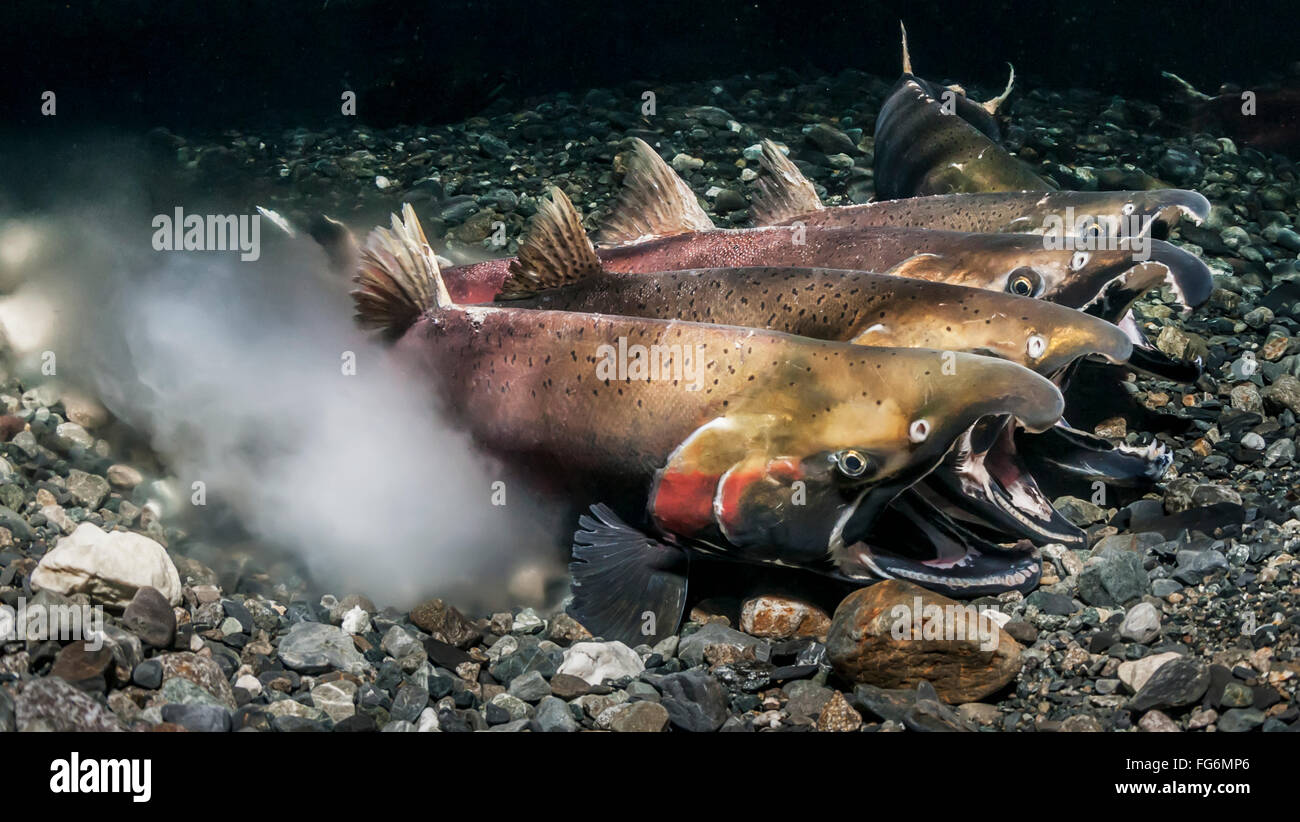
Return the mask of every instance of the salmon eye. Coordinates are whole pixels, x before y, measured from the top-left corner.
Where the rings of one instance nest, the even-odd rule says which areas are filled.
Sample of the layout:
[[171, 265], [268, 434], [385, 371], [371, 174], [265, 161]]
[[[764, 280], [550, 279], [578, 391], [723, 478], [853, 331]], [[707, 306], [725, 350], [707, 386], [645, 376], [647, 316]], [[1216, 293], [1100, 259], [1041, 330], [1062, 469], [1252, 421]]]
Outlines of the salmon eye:
[[839, 471], [849, 478], [859, 478], [867, 471], [869, 464], [868, 459], [861, 452], [851, 449], [846, 449], [835, 454], [833, 459]]
[[1136, 208], [1135, 204], [1130, 202], [1123, 205], [1121, 209], [1122, 214], [1127, 216], [1133, 214]]
[[925, 419], [919, 419], [912, 422], [909, 428], [909, 439], [914, 443], [920, 443], [926, 440], [930, 433], [931, 429], [930, 423]]
[[1035, 334], [1029, 337], [1027, 343], [1027, 353], [1032, 358], [1038, 358], [1045, 352], [1047, 345], [1046, 339], [1040, 335]]
[[1099, 223], [1095, 222], [1091, 222], [1082, 230], [1082, 237], [1095, 239], [1101, 237], [1101, 228]]
[[1041, 289], [1042, 280], [1038, 273], [1032, 269], [1022, 267], [1012, 272], [1007, 284], [1007, 291], [1018, 296], [1028, 297], [1037, 296]]
[[1090, 258], [1090, 254], [1082, 251], [1077, 251], [1072, 257], [1070, 261], [1070, 267], [1072, 271], [1077, 271], [1084, 267], [1088, 262]]

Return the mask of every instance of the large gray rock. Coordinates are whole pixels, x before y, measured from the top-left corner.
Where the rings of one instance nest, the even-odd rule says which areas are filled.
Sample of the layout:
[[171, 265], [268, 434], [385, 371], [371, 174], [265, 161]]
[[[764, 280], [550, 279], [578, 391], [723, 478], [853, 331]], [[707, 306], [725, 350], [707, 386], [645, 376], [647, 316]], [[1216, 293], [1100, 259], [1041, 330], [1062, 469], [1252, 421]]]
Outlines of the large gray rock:
[[1078, 577], [1079, 598], [1092, 605], [1111, 607], [1136, 599], [1149, 591], [1149, 581], [1143, 566], [1142, 557], [1135, 552], [1113, 547], [1104, 549], [1086, 562]]
[[534, 719], [540, 732], [574, 732], [578, 730], [578, 725], [568, 704], [557, 697], [547, 696], [540, 701], [537, 707]]
[[766, 655], [765, 651], [769, 647], [766, 642], [733, 629], [719, 622], [711, 622], [681, 640], [678, 647], [678, 657], [686, 664], [693, 667], [703, 663], [705, 648], [715, 645], [729, 646], [742, 653], [749, 648], [754, 650], [756, 658], [764, 659]]
[[657, 683], [663, 695], [661, 703], [667, 711], [670, 723], [680, 730], [692, 732], [709, 732], [718, 730], [728, 717], [726, 690], [716, 679], [699, 669], [666, 675]]
[[332, 669], [336, 669], [359, 675], [368, 667], [367, 662], [356, 648], [351, 636], [337, 627], [321, 623], [301, 622], [292, 626], [287, 635], [281, 640], [278, 652], [279, 657], [286, 666], [300, 673], [321, 673]]
[[1142, 644], [1149, 644], [1160, 635], [1161, 619], [1160, 612], [1148, 602], [1142, 602], [1130, 609], [1124, 618], [1119, 630], [1120, 637]]

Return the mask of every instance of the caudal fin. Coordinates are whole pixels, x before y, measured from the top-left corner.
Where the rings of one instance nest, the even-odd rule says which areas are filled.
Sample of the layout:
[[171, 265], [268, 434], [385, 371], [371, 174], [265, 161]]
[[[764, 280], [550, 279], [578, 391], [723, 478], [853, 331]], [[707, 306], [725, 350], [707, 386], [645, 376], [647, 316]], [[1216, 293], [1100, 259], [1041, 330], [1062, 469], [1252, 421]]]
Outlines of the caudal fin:
[[761, 143], [760, 165], [764, 173], [755, 182], [756, 192], [750, 210], [751, 221], [758, 226], [773, 225], [824, 209], [823, 205], [812, 184], [774, 142], [765, 138]]
[[597, 234], [597, 242], [606, 246], [619, 245], [647, 239], [715, 229], [711, 220], [699, 205], [692, 190], [650, 145], [639, 138], [633, 138], [633, 146], [626, 159], [627, 167], [622, 190], [614, 209]]
[[406, 202], [402, 209], [402, 218], [392, 214], [392, 229], [378, 228], [372, 230], [360, 252], [357, 272], [352, 279], [358, 287], [351, 292], [356, 310], [355, 319], [364, 327], [382, 330], [386, 336], [398, 337], [424, 312], [434, 307], [449, 308], [452, 303], [440, 273], [435, 255], [410, 204]]

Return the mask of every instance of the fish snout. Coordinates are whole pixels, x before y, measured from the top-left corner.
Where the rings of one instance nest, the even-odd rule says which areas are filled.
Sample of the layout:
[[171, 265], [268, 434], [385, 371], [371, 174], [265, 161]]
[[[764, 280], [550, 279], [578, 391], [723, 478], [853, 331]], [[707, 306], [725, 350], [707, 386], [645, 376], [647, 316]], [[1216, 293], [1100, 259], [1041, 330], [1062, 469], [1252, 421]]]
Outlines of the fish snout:
[[1169, 285], [1179, 303], [1187, 310], [1196, 308], [1207, 300], [1213, 288], [1213, 282], [1209, 268], [1199, 257], [1167, 242], [1159, 240], [1151, 240], [1150, 256], [1149, 261], [1164, 266], [1166, 270], [1165, 283]]
[[1079, 311], [1070, 310], [1068, 320], [1047, 333], [1035, 335], [1044, 342], [1038, 344], [1032, 336], [1027, 343], [1027, 351], [1032, 358], [1035, 345], [1042, 347], [1044, 352], [1039, 358], [1030, 360], [1034, 370], [1041, 374], [1053, 374], [1080, 359], [1088, 357], [1101, 358], [1112, 364], [1120, 364], [1128, 361], [1132, 351], [1132, 342], [1122, 330], [1112, 323]]
[[[1061, 393], [1051, 381], [1032, 370], [1011, 362], [975, 354], [958, 354], [954, 364], [954, 375], [960, 379], [960, 383], [947, 386], [937, 385], [939, 412], [933, 415], [944, 420], [943, 430], [938, 432], [950, 443], [986, 416], [1012, 416], [1030, 431], [1043, 431], [1052, 427], [1060, 418], [1064, 409], [1064, 400]], [[940, 375], [936, 380], [951, 379]]]
[[1150, 199], [1146, 210], [1152, 221], [1158, 236], [1167, 236], [1170, 230], [1185, 218], [1199, 225], [1209, 216], [1211, 205], [1207, 198], [1195, 191], [1180, 189], [1169, 189], [1151, 192]]

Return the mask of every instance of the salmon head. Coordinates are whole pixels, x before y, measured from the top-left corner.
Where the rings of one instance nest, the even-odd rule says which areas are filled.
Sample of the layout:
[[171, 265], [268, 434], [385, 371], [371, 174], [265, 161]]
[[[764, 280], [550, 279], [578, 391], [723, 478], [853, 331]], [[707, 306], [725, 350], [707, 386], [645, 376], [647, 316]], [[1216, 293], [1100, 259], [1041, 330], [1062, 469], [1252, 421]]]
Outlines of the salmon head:
[[1070, 236], [1001, 234], [997, 235], [971, 235], [967, 241], [946, 243], [933, 253], [921, 253], [901, 263], [890, 272], [901, 276], [934, 279], [1047, 300], [1076, 309], [1089, 305], [1110, 284], [1138, 266], [1157, 266], [1179, 302], [1186, 307], [1195, 307], [1206, 300], [1213, 285], [1208, 267], [1199, 258], [1164, 241], [1155, 240], [1147, 236], [1114, 238], [1108, 241]]
[[732, 410], [702, 424], [675, 449], [657, 475], [648, 504], [650, 518], [661, 531], [737, 558], [825, 570], [847, 561], [844, 546], [862, 538], [871, 522], [898, 494], [935, 468], [961, 436], [985, 416], [1014, 416], [1029, 430], [1046, 430], [1060, 417], [1064, 402], [1052, 382], [1014, 363], [976, 355], [929, 350], [828, 346], [818, 367], [822, 378], [815, 382], [792, 379], [813, 365], [792, 360]]

